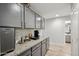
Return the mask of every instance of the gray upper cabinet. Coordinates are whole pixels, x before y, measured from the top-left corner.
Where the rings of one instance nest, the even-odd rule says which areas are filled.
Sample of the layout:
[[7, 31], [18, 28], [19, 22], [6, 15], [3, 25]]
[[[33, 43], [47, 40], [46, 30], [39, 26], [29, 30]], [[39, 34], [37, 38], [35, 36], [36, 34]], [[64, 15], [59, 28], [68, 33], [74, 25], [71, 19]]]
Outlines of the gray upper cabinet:
[[45, 18], [42, 17], [42, 21], [41, 28], [44, 29], [45, 29]]
[[25, 28], [35, 28], [35, 13], [30, 9], [26, 7], [25, 8]]
[[35, 14], [36, 26], [36, 28], [41, 28], [42, 21], [42, 17], [40, 15], [36, 14]]
[[21, 27], [21, 18], [22, 20], [21, 13], [22, 13], [21, 6], [17, 5], [19, 4], [13, 3], [1, 3], [0, 6], [0, 26], [4, 26], [13, 27]]

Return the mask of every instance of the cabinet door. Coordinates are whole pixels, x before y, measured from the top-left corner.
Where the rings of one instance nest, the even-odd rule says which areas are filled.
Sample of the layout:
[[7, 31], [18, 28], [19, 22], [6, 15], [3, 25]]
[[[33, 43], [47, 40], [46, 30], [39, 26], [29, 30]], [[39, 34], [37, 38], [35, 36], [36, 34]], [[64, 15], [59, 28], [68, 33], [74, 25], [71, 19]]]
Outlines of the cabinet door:
[[21, 27], [21, 8], [18, 4], [12, 3], [3, 3], [1, 4], [0, 5], [0, 26], [4, 26], [15, 27]]
[[41, 56], [41, 47], [40, 45], [37, 49], [32, 52], [32, 56]]
[[25, 28], [35, 28], [35, 15], [33, 11], [26, 7], [25, 8]]
[[[0, 54], [1, 52], [1, 33], [0, 35]], [[0, 55], [1, 57], [1, 53]], [[1, 30], [0, 29], [0, 31], [1, 31]]]
[[46, 52], [46, 40], [42, 41], [42, 56], [45, 56]]
[[15, 47], [15, 43], [14, 32], [14, 28], [0, 28], [0, 32], [1, 40], [1, 52], [4, 53], [8, 52], [9, 51], [14, 49]]
[[46, 47], [47, 51], [49, 48], [49, 38], [45, 39], [47, 40]]
[[36, 19], [36, 28], [41, 28], [42, 19], [41, 16], [40, 16], [37, 14], [35, 14], [35, 19], [36, 17], [35, 21]]
[[45, 18], [42, 17], [42, 25], [41, 26], [43, 30], [45, 27]]
[[46, 44], [43, 44], [42, 47], [42, 56], [45, 56], [46, 52]]

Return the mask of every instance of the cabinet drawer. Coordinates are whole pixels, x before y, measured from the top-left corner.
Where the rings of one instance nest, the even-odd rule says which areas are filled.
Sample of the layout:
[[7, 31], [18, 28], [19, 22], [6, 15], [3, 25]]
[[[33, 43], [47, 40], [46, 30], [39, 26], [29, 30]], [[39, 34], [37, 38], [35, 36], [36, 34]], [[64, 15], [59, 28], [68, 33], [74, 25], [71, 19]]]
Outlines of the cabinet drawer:
[[31, 56], [31, 49], [27, 50], [17, 56]]
[[32, 51], [33, 51], [39, 47], [40, 45], [41, 47], [41, 43], [38, 44], [32, 47]]

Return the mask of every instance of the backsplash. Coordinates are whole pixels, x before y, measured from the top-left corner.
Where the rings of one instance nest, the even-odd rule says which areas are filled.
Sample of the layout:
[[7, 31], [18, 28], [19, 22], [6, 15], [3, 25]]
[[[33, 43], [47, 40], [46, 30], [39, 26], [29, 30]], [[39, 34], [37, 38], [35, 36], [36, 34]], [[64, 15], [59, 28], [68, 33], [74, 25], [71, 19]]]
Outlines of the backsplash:
[[15, 38], [17, 43], [21, 38], [22, 37], [26, 35], [28, 35], [29, 32], [31, 32], [33, 36], [34, 29], [16, 29], [15, 32]]
[[[22, 37], [26, 35], [29, 35], [27, 34], [31, 32], [34, 37], [34, 30], [36, 29], [17, 29], [15, 30], [15, 34], [16, 44], [21, 38]], [[44, 37], [45, 33], [45, 31], [40, 29], [39, 30], [38, 28], [40, 37]]]

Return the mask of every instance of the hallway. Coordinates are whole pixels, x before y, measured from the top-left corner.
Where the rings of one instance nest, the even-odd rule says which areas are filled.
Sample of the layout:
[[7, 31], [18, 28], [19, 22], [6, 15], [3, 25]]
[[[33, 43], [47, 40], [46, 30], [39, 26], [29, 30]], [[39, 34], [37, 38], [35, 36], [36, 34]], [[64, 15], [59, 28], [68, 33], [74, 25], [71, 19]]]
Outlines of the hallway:
[[60, 45], [58, 45], [54, 44], [50, 45], [49, 49], [46, 55], [47, 56], [71, 56], [71, 44], [69, 43], [65, 43], [64, 46]]

